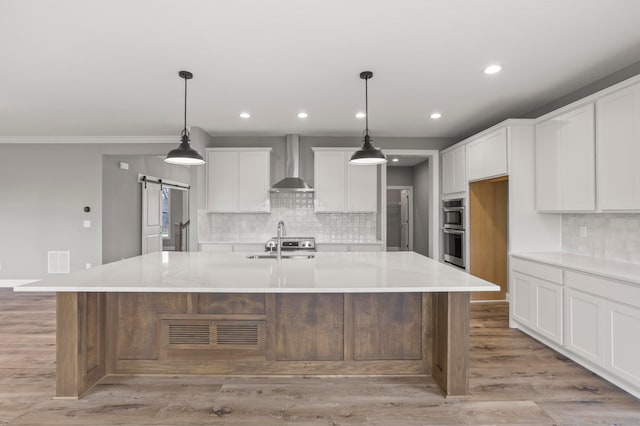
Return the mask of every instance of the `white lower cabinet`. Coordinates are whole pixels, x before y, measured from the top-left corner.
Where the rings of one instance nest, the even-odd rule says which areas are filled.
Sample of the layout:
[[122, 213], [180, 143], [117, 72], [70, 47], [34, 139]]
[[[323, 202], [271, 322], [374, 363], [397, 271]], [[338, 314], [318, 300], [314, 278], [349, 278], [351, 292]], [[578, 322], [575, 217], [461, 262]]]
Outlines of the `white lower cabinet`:
[[605, 342], [604, 333], [606, 332], [604, 324], [605, 320], [604, 303], [601, 299], [571, 288], [567, 288], [565, 294], [565, 310], [566, 316], [565, 347], [572, 352], [593, 363], [600, 366], [604, 366], [604, 348]]
[[524, 261], [514, 262], [512, 275], [511, 286], [511, 310], [512, 318], [533, 331], [555, 343], [562, 344], [563, 338], [563, 316], [561, 274], [560, 281], [555, 283], [530, 275], [544, 266]]
[[630, 307], [611, 302], [606, 308], [607, 324], [611, 333], [607, 342], [608, 350], [606, 360], [606, 368], [622, 378], [639, 386], [640, 385], [640, 309]]
[[628, 282], [606, 278], [592, 274], [531, 261], [511, 256], [510, 324], [535, 337], [640, 398], [640, 285]]

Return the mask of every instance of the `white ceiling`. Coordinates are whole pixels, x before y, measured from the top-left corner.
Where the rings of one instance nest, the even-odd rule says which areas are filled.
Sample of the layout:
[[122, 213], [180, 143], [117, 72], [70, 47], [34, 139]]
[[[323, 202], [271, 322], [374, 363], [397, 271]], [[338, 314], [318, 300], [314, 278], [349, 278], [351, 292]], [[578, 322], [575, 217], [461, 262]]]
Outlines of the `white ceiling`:
[[[196, 75], [189, 83], [189, 125], [201, 127], [212, 135], [360, 135], [365, 124], [353, 114], [364, 108], [364, 82], [358, 76], [363, 69], [375, 72], [369, 83], [370, 125], [374, 136], [460, 136], [479, 127], [522, 114], [640, 60], [640, 0], [308, 0], [57, 0], [1, 0], [0, 5], [0, 136], [59, 136], [178, 135], [182, 127], [183, 81], [176, 73], [183, 68]], [[500, 75], [483, 75], [485, 65], [496, 62], [504, 66]], [[444, 115], [439, 121], [430, 120], [427, 115], [436, 110]], [[295, 117], [302, 109], [310, 114], [305, 121]], [[242, 110], [253, 114], [247, 121], [238, 117]]]

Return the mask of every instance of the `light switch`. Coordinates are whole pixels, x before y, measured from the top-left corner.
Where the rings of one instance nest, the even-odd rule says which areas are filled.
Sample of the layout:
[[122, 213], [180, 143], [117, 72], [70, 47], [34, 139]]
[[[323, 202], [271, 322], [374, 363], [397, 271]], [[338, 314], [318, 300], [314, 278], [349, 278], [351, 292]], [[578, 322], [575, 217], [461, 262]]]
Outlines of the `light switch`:
[[90, 228], [91, 226], [91, 221], [89, 220], [84, 220], [83, 223], [83, 227], [86, 228]]
[[589, 235], [588, 234], [587, 226], [581, 226], [580, 225], [579, 230], [580, 237], [585, 238]]
[[119, 168], [122, 170], [128, 170], [129, 168], [129, 164], [125, 162], [119, 162]]

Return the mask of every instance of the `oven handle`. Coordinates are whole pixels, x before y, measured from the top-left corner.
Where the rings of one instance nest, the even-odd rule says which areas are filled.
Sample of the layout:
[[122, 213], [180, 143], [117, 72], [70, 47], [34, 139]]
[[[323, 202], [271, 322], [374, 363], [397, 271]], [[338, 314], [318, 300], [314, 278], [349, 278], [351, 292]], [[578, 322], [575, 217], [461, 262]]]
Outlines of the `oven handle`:
[[443, 228], [443, 232], [445, 233], [449, 233], [461, 235], [464, 235], [465, 231], [456, 230], [445, 228]]

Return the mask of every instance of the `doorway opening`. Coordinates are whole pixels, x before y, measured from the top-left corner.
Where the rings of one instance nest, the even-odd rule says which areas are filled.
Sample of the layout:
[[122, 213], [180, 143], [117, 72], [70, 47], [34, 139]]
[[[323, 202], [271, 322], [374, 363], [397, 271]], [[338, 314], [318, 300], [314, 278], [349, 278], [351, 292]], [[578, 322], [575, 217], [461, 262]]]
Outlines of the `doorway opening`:
[[387, 251], [413, 251], [413, 186], [404, 187], [400, 186], [387, 186], [387, 239], [386, 245]]
[[392, 231], [388, 232], [387, 226], [394, 226], [395, 221], [388, 219], [387, 201], [388, 190], [395, 189], [411, 189], [412, 197], [407, 211], [409, 218], [409, 225], [412, 229], [408, 230], [409, 249], [425, 256], [438, 260], [441, 243], [439, 233], [440, 214], [439, 209], [439, 151], [435, 150], [406, 149], [384, 150], [389, 161], [381, 170], [381, 180], [382, 184], [380, 213], [381, 237], [384, 241], [384, 246], [393, 251], [402, 244], [389, 239], [398, 234]]
[[139, 181], [142, 185], [141, 246], [141, 254], [162, 251], [186, 251], [188, 246], [189, 206], [188, 200], [189, 192], [189, 185], [165, 180], [149, 176], [139, 175]]

